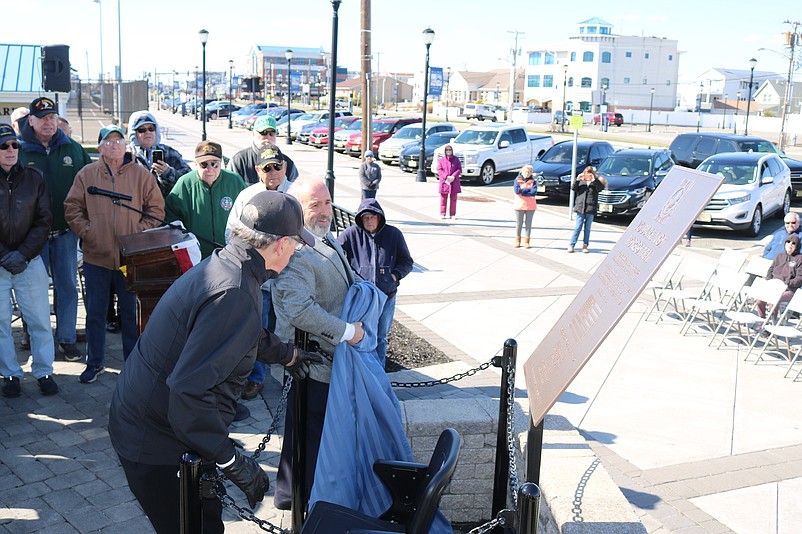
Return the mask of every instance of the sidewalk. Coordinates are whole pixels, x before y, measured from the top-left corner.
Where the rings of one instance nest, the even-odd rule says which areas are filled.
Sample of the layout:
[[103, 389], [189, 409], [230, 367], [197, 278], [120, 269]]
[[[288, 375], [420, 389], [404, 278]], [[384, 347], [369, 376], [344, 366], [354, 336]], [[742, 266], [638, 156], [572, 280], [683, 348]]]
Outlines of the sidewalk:
[[[583, 433], [632, 504], [649, 532], [686, 532], [793, 533], [802, 521], [802, 429], [796, 408], [802, 398], [802, 383], [783, 378], [784, 367], [744, 364], [742, 352], [734, 348], [714, 350], [702, 336], [680, 336], [678, 323], [642, 321], [649, 301], [642, 297], [630, 310], [551, 411], [567, 418]], [[385, 167], [378, 197], [390, 221], [404, 232], [417, 266], [400, 287], [397, 319], [470, 368], [500, 353], [505, 338], [515, 338], [519, 346], [519, 370], [553, 323], [620, 236], [620, 230], [594, 222], [590, 254], [564, 252], [572, 226], [563, 208], [545, 207], [536, 212], [531, 250], [512, 249], [512, 192], [497, 188], [467, 188], [461, 197], [455, 221], [440, 221], [435, 182], [417, 183], [414, 175]], [[76, 380], [84, 365], [57, 361], [55, 373], [61, 390], [57, 397], [42, 397], [29, 374], [24, 380], [22, 398], [0, 400], [0, 532], [90, 532], [139, 533], [152, 531], [127, 488], [106, 431], [109, 399], [122, 361], [119, 335], [108, 335], [107, 372], [93, 384], [83, 385]], [[247, 402], [253, 417], [234, 426], [232, 435], [252, 451], [268, 427], [280, 393], [278, 382], [269, 382], [261, 398]], [[359, 202], [358, 159], [336, 156], [336, 203], [353, 211]], [[170, 138], [164, 141], [190, 157], [200, 136], [200, 122], [159, 111], [156, 117], [169, 126]], [[326, 152], [301, 145], [284, 146], [303, 174], [326, 175]], [[226, 156], [250, 143], [250, 132], [228, 129], [222, 121], [208, 125], [208, 138], [222, 143]], [[450, 389], [460, 388], [464, 394], [497, 395], [498, 373], [492, 367], [466, 383], [451, 383]], [[259, 517], [288, 528], [290, 518], [272, 508], [272, 492], [255, 511]], [[274, 483], [280, 435], [269, 442], [263, 464]], [[257, 528], [226, 512], [227, 532], [258, 532]], [[425, 370], [433, 376], [443, 376], [453, 363]], [[682, 248], [680, 254], [710, 258], [702, 250]], [[518, 373], [517, 392], [526, 391], [522, 372]], [[235, 488], [230, 493], [240, 503], [243, 495]], [[22, 362], [30, 354], [17, 352]]]

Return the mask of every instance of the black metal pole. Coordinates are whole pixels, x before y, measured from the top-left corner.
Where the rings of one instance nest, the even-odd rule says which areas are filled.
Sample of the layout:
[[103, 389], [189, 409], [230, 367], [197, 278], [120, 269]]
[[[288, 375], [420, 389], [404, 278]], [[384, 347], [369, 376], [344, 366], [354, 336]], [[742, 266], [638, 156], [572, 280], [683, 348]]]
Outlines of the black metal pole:
[[750, 112], [752, 92], [752, 88], [754, 71], [755, 66], [753, 65], [750, 71], [749, 90], [747, 104], [747, 109], [745, 123], [744, 131], [744, 135], [747, 136], [748, 134], [748, 125]]
[[201, 44], [203, 48], [202, 61], [202, 93], [201, 110], [202, 132], [202, 141], [207, 140], [206, 123], [206, 111], [205, 107], [206, 103], [206, 43]]
[[334, 164], [334, 129], [336, 94], [337, 64], [338, 34], [338, 10], [342, 0], [332, 0], [332, 54], [330, 68], [329, 91], [329, 122], [327, 146], [327, 169], [325, 180], [332, 202], [334, 199], [334, 191], [335, 177], [333, 168]]
[[193, 452], [187, 452], [182, 455], [179, 467], [180, 491], [180, 534], [201, 534], [203, 530], [203, 522], [201, 498], [201, 458]]
[[291, 116], [290, 112], [291, 100], [291, 58], [289, 55], [290, 51], [288, 49], [287, 62], [288, 67], [287, 78], [287, 135], [286, 144], [292, 144], [291, 129]]
[[495, 465], [493, 499], [491, 511], [491, 517], [496, 517], [499, 511], [506, 508], [509, 476], [509, 469], [508, 442], [510, 438], [507, 427], [508, 415], [508, 406], [510, 395], [508, 384], [511, 368], [514, 372], [517, 356], [517, 342], [513, 339], [507, 339], [504, 344], [503, 353], [499, 363], [502, 370], [501, 379], [498, 422]]
[[530, 421], [527, 439], [526, 464], [527, 480], [536, 484], [540, 483], [539, 478], [541, 469], [544, 426], [544, 420], [542, 420], [535, 426], [531, 418]]
[[651, 89], [650, 100], [649, 117], [648, 128], [648, 132], [651, 132], [652, 122], [653, 99], [654, 97], [654, 88]]
[[[307, 393], [306, 382], [302, 380], [295, 380], [292, 389], [294, 390], [293, 433], [292, 448], [293, 446], [292, 469], [291, 519], [293, 532], [298, 533], [302, 528], [305, 516], [307, 501], [305, 480], [306, 476], [306, 431]], [[309, 341], [307, 332], [295, 329], [295, 346], [303, 350], [308, 350]]]
[[233, 129], [232, 121], [233, 107], [233, 64], [230, 64], [230, 73], [229, 96], [228, 125], [228, 129]]
[[416, 182], [427, 182], [425, 164], [426, 160], [425, 153], [426, 127], [429, 72], [429, 56], [431, 43], [426, 43], [426, 51], [424, 77], [423, 107], [422, 118], [421, 146], [420, 151], [418, 171], [416, 177]]
[[198, 78], [198, 70], [196, 65], [194, 75], [194, 83], [195, 83], [193, 92], [194, 94], [194, 119], [197, 120], [199, 119], [198, 100], [197, 96], [198, 96], [197, 92]]
[[518, 497], [518, 505], [515, 517], [514, 531], [518, 534], [537, 534], [541, 491], [537, 485], [528, 481], [519, 488]]

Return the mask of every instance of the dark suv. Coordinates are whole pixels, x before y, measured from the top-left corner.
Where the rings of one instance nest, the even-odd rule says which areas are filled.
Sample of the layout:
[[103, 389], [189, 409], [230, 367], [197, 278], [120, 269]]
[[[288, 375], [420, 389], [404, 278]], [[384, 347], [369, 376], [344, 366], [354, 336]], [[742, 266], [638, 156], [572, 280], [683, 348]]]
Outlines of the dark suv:
[[[572, 168], [573, 141], [563, 141], [552, 146], [537, 160], [533, 164], [533, 176], [536, 180], [538, 192], [542, 194], [553, 195], [565, 197], [569, 196]], [[580, 174], [586, 165], [598, 166], [607, 156], [613, 153], [614, 149], [610, 143], [601, 141], [579, 141], [577, 145], [577, 160], [576, 175]]]
[[668, 149], [628, 149], [620, 150], [609, 156], [600, 164], [597, 170], [600, 175], [605, 177], [608, 183], [605, 189], [598, 194], [598, 215], [628, 215], [633, 214], [640, 210], [668, 172], [675, 164]]
[[731, 134], [701, 133], [685, 133], [677, 136], [672, 142], [669, 148], [678, 164], [695, 169], [708, 157], [715, 154], [731, 152], [752, 152], [778, 154], [790, 169], [793, 195], [796, 199], [802, 197], [802, 161], [787, 157], [776, 148], [774, 144], [763, 138]]

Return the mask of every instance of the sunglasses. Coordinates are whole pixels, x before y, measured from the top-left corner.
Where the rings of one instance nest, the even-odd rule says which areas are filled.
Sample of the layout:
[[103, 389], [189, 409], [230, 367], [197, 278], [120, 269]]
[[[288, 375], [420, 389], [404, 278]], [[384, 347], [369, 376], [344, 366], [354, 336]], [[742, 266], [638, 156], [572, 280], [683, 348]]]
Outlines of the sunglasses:
[[157, 128], [153, 127], [141, 127], [143, 128], [138, 128], [137, 127], [136, 132], [140, 134], [143, 134], [147, 132], [155, 132]]
[[219, 168], [221, 162], [217, 161], [203, 161], [205, 162], [200, 162], [199, 165], [202, 169], [206, 169], [208, 167], [215, 169]]
[[271, 130], [260, 131], [256, 133], [258, 133], [261, 135], [267, 135], [274, 136], [276, 135], [276, 131], [271, 129]]
[[271, 170], [277, 171], [281, 171], [283, 168], [283, 163], [271, 163], [273, 164], [268, 163], [260, 167], [262, 171], [266, 173], [270, 171]]
[[7, 150], [10, 148], [8, 147], [15, 149], [15, 150], [20, 148], [20, 144], [15, 141], [11, 141], [13, 142], [8, 142], [0, 144], [0, 150]]

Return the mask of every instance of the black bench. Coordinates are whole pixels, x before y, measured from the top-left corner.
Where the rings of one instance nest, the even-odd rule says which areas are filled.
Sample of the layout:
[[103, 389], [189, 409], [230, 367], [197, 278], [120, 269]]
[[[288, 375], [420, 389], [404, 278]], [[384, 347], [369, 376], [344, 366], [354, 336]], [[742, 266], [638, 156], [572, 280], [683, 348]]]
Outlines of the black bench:
[[334, 204], [332, 204], [334, 228], [337, 235], [342, 231], [355, 224], [355, 213], [352, 212]]

